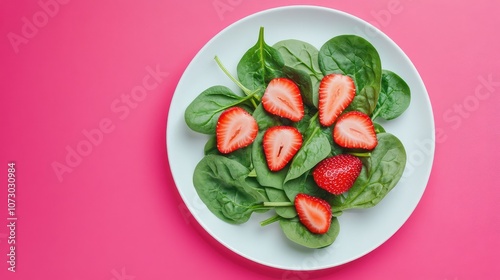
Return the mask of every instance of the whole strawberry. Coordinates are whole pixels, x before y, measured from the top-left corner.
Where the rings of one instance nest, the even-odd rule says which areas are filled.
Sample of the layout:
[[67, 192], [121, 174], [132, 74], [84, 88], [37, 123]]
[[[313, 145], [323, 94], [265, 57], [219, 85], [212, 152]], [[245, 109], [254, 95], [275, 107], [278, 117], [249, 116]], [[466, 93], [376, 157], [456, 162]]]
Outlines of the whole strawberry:
[[340, 154], [323, 160], [313, 169], [313, 177], [317, 185], [321, 188], [335, 195], [342, 194], [350, 189], [361, 172], [362, 167], [362, 163], [360, 159], [350, 154]]

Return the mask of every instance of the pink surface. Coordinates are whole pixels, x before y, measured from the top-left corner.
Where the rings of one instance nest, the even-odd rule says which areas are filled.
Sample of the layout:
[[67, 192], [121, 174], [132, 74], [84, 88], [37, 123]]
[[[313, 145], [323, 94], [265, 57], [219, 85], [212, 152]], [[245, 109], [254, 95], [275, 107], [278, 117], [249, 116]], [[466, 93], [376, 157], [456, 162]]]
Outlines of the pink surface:
[[[500, 253], [500, 178], [496, 161], [500, 152], [500, 116], [498, 112], [500, 97], [500, 39], [498, 35], [500, 2], [492, 0], [479, 0], [472, 2], [416, 0], [339, 1], [246, 1], [222, 0], [198, 1], [69, 1], [42, 0], [38, 1], [2, 1], [0, 32], [0, 126], [1, 130], [0, 161], [1, 184], [0, 201], [0, 279], [116, 279], [344, 279], [498, 279]], [[201, 47], [213, 36], [233, 22], [258, 11], [289, 4], [309, 4], [330, 7], [350, 13], [376, 25], [400, 45], [417, 67], [428, 89], [435, 116], [437, 139], [434, 166], [428, 186], [421, 202], [406, 224], [388, 241], [370, 254], [341, 267], [313, 272], [290, 272], [263, 267], [232, 253], [206, 234], [188, 212], [174, 185], [167, 160], [165, 141], [166, 120], [173, 91], [186, 66]], [[7, 201], [7, 162], [16, 162], [16, 273], [8, 272], [9, 239]]]

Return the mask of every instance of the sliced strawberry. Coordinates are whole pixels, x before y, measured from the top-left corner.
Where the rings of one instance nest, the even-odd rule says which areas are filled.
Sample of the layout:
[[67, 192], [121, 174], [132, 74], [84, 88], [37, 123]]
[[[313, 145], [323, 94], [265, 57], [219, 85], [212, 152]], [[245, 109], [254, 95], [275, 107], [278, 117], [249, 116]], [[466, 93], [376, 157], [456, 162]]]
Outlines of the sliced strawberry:
[[362, 167], [362, 163], [360, 159], [350, 154], [340, 154], [323, 160], [317, 164], [313, 171], [313, 179], [319, 187], [335, 195], [342, 194], [350, 189], [361, 172]]
[[217, 148], [221, 153], [226, 154], [247, 146], [251, 144], [257, 136], [258, 130], [258, 126], [256, 120], [245, 110], [239, 107], [233, 107], [224, 111], [219, 117], [216, 128], [216, 132]]
[[271, 171], [278, 171], [284, 168], [301, 147], [303, 141], [301, 133], [295, 127], [285, 126], [274, 126], [265, 131], [263, 138], [263, 146], [264, 152], [268, 166]]
[[265, 110], [270, 113], [290, 120], [296, 122], [302, 119], [304, 115], [304, 107], [299, 88], [292, 80], [285, 78], [276, 78], [270, 81], [262, 98], [262, 103]]
[[298, 193], [295, 198], [294, 204], [300, 221], [310, 232], [318, 234], [322, 234], [326, 233], [329, 229], [331, 222], [332, 218], [331, 207], [325, 200], [302, 193]]
[[356, 93], [355, 85], [351, 77], [340, 74], [329, 74], [321, 80], [319, 88], [319, 97], [318, 106], [320, 123], [324, 126], [331, 126], [342, 112], [352, 101]]
[[374, 148], [378, 143], [373, 123], [369, 116], [361, 112], [356, 111], [352, 111], [340, 116], [337, 121], [333, 130], [333, 137], [335, 142], [339, 145], [345, 148], [357, 148], [370, 150]]

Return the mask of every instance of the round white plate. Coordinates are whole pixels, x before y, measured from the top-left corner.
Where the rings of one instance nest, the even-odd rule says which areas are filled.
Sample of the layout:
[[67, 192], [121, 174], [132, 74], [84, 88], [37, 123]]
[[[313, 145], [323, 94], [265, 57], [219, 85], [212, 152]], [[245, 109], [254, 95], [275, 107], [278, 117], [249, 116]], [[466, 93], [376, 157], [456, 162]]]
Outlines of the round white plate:
[[[207, 232], [226, 247], [244, 257], [267, 266], [291, 270], [315, 270], [337, 266], [356, 259], [370, 252], [388, 240], [407, 220], [417, 205], [426, 187], [430, 174], [434, 153], [434, 122], [430, 101], [424, 85], [417, 71], [407, 56], [391, 39], [366, 22], [346, 13], [327, 8], [312, 6], [290, 6], [263, 11], [245, 18], [227, 27], [208, 42], [193, 59], [180, 79], [171, 103], [167, 124], [167, 149], [170, 166], [174, 180], [182, 198], [194, 217]], [[408, 160], [405, 172], [399, 183], [376, 207], [346, 212], [339, 218], [341, 232], [333, 245], [323, 249], [307, 249], [294, 244], [285, 237], [277, 223], [262, 227], [258, 224], [273, 213], [254, 214], [247, 223], [240, 225], [231, 225], [220, 220], [208, 210], [198, 197], [192, 182], [194, 168], [203, 156], [203, 148], [208, 136], [191, 131], [184, 122], [184, 111], [191, 101], [206, 88], [218, 84], [228, 86], [237, 92], [237, 88], [217, 66], [214, 57], [218, 55], [224, 64], [236, 77], [236, 65], [245, 51], [256, 43], [261, 25], [265, 30], [265, 41], [270, 45], [285, 39], [299, 39], [310, 43], [319, 49], [323, 43], [335, 36], [345, 34], [355, 34], [363, 37], [373, 44], [380, 54], [383, 68], [397, 72], [410, 86], [412, 94], [411, 104], [407, 111], [397, 119], [383, 123], [385, 129], [399, 138], [406, 148]]]

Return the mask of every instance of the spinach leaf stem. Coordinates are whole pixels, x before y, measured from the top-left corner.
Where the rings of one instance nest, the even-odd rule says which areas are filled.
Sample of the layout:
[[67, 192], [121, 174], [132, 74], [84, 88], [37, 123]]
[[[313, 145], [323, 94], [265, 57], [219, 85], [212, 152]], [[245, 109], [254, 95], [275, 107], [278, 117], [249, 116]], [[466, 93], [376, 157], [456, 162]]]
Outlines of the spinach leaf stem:
[[260, 223], [261, 226], [265, 226], [273, 223], [280, 220], [282, 218], [278, 215], [274, 215], [276, 216], [273, 216], [265, 220]]

